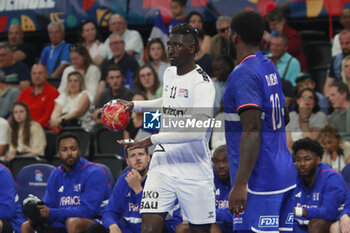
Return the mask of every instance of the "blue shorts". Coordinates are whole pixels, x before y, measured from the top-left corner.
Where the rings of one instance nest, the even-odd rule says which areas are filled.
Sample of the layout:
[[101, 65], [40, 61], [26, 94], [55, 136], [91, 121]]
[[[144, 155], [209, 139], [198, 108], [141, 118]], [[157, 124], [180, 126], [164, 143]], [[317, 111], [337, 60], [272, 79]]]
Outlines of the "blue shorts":
[[233, 216], [234, 231], [270, 232], [289, 231], [293, 231], [294, 207], [295, 206], [293, 193], [294, 188], [283, 193], [268, 195], [260, 195], [248, 193], [247, 202], [245, 211], [241, 214]]

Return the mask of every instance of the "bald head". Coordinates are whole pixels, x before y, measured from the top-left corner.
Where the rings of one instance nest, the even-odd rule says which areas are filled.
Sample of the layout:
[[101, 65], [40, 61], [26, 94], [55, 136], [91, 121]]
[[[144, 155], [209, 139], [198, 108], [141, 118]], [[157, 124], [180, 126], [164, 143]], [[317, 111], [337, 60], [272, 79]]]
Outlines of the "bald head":
[[20, 25], [18, 24], [14, 24], [10, 26], [8, 32], [8, 40], [11, 45], [11, 46], [16, 47], [23, 43], [23, 40], [24, 34]]
[[114, 32], [121, 34], [122, 36], [127, 28], [127, 23], [122, 15], [118, 14], [114, 14], [110, 17], [109, 22], [109, 31], [113, 32], [111, 33], [116, 33]]

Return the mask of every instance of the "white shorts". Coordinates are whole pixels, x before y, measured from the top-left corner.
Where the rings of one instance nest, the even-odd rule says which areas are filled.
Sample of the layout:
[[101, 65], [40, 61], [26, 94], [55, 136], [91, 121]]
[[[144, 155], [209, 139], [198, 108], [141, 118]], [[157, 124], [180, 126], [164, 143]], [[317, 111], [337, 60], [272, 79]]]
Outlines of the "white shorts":
[[176, 177], [167, 176], [158, 172], [148, 172], [147, 179], [144, 187], [140, 210], [141, 213], [171, 213], [178, 200], [181, 208], [183, 220], [187, 221], [193, 224], [208, 224], [215, 223], [216, 217], [214, 183], [212, 179], [203, 180], [191, 179], [180, 179]]

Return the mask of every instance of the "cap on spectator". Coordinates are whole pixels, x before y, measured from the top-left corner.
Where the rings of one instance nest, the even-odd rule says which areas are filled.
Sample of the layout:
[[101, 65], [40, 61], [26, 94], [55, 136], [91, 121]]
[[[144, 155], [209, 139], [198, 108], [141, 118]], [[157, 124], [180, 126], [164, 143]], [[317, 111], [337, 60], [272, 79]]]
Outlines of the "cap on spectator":
[[296, 80], [295, 79], [296, 83], [309, 79], [310, 79], [315, 82], [315, 81], [311, 75], [312, 74], [306, 73], [299, 73]]

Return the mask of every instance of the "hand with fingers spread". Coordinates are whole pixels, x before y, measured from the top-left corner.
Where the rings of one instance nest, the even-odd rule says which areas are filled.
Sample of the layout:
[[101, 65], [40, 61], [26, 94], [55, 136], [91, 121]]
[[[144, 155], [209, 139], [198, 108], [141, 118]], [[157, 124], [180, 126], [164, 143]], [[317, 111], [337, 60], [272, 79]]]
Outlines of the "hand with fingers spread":
[[132, 101], [128, 101], [121, 99], [115, 99], [117, 100], [112, 100], [107, 103], [102, 107], [104, 108], [101, 108], [101, 112], [103, 112], [106, 107], [112, 105], [116, 104], [120, 104], [124, 106], [125, 107], [124, 112], [131, 112], [134, 106], [134, 103]]
[[126, 139], [122, 140], [118, 140], [117, 142], [125, 146], [128, 146], [130, 150], [131, 149], [142, 148], [148, 147], [153, 145], [152, 140], [151, 142], [151, 137], [148, 137], [140, 140]]
[[247, 185], [245, 184], [235, 184], [230, 192], [229, 197], [229, 208], [232, 214], [238, 214], [243, 213], [246, 207], [247, 197]]

